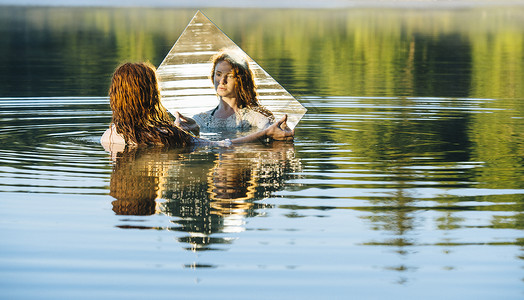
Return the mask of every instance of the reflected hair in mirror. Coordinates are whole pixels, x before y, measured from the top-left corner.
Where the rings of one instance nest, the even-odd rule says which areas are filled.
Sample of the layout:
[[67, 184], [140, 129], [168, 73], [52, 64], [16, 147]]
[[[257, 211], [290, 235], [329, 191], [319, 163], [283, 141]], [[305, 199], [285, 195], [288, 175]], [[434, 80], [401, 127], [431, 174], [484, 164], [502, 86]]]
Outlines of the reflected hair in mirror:
[[249, 66], [248, 59], [242, 52], [232, 48], [224, 49], [211, 57], [212, 67], [210, 75], [211, 80], [213, 83], [216, 70], [217, 64], [223, 61], [228, 62], [232, 67], [236, 81], [236, 89], [238, 105], [241, 109], [246, 107], [259, 112], [270, 119], [273, 123], [275, 119], [272, 112], [260, 104], [258, 97], [256, 83], [255, 85], [254, 75]]

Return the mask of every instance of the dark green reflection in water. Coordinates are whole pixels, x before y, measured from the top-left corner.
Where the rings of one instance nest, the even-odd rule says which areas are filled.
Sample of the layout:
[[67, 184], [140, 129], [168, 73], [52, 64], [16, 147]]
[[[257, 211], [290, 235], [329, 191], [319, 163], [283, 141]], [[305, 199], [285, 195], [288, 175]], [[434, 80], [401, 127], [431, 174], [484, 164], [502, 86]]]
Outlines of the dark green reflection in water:
[[[336, 10], [240, 10], [212, 9], [204, 11], [208, 16], [263, 67], [289, 90], [298, 95], [347, 96], [417, 96], [501, 98], [519, 98], [523, 96], [524, 11], [522, 7], [499, 9], [491, 7], [466, 10], [397, 10], [393, 9], [373, 10], [358, 9]], [[17, 8], [3, 7], [0, 13], [0, 36], [4, 44], [0, 49], [0, 95], [5, 96], [55, 96], [106, 95], [108, 78], [117, 64], [130, 60], [148, 60], [156, 65], [160, 63], [193, 15], [195, 10], [182, 9], [84, 8]]]
[[150, 9], [100, 9], [78, 8], [45, 8], [3, 7], [0, 11], [0, 35], [3, 45], [0, 49], [0, 96], [61, 96], [106, 95], [110, 77], [116, 66], [124, 61], [150, 61], [158, 65], [169, 50], [192, 15], [191, 11], [166, 11]]

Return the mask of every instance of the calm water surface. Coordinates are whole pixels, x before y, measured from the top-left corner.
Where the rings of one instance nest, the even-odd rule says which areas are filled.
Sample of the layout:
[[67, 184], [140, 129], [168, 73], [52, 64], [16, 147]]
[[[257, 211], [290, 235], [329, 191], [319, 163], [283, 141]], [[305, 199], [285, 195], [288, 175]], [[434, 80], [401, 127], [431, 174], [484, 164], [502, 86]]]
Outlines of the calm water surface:
[[111, 119], [106, 91], [112, 71], [123, 60], [148, 60], [158, 65], [191, 17], [195, 10], [2, 8], [0, 15], [0, 178], [0, 293], [4, 299], [394, 299], [522, 299], [524, 295], [524, 84], [524, 10], [520, 7], [509, 9], [477, 9], [449, 11], [393, 10], [300, 11], [242, 10], [238, 13], [217, 9], [204, 12], [309, 109], [297, 126], [295, 144], [247, 145], [230, 149], [197, 149], [190, 151], [155, 149], [128, 150], [113, 158], [97, 142]]

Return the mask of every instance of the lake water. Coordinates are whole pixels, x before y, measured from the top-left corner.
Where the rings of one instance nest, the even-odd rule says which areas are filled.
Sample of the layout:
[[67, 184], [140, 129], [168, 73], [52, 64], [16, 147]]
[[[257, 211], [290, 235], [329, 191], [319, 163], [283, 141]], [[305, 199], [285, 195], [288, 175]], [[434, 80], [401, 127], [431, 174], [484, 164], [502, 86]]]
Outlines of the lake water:
[[300, 100], [309, 111], [296, 128], [295, 144], [249, 145], [227, 149], [200, 149], [190, 152], [147, 149], [125, 152], [114, 161], [97, 142], [112, 117], [106, 96], [110, 75], [119, 62], [146, 60], [158, 65], [196, 11], [188, 9], [34, 8], [1, 7], [0, 14], [0, 295], [2, 299], [518, 299], [524, 298], [524, 8], [413, 9], [267, 10], [203, 10], [209, 17], [273, 77]]

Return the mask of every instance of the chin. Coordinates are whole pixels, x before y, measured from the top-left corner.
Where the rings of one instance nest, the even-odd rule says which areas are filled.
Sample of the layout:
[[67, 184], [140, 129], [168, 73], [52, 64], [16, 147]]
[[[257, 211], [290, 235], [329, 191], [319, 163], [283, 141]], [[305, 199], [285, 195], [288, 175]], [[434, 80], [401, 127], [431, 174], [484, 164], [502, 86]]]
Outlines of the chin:
[[233, 97], [231, 93], [225, 92], [217, 92], [218, 95], [222, 97]]

